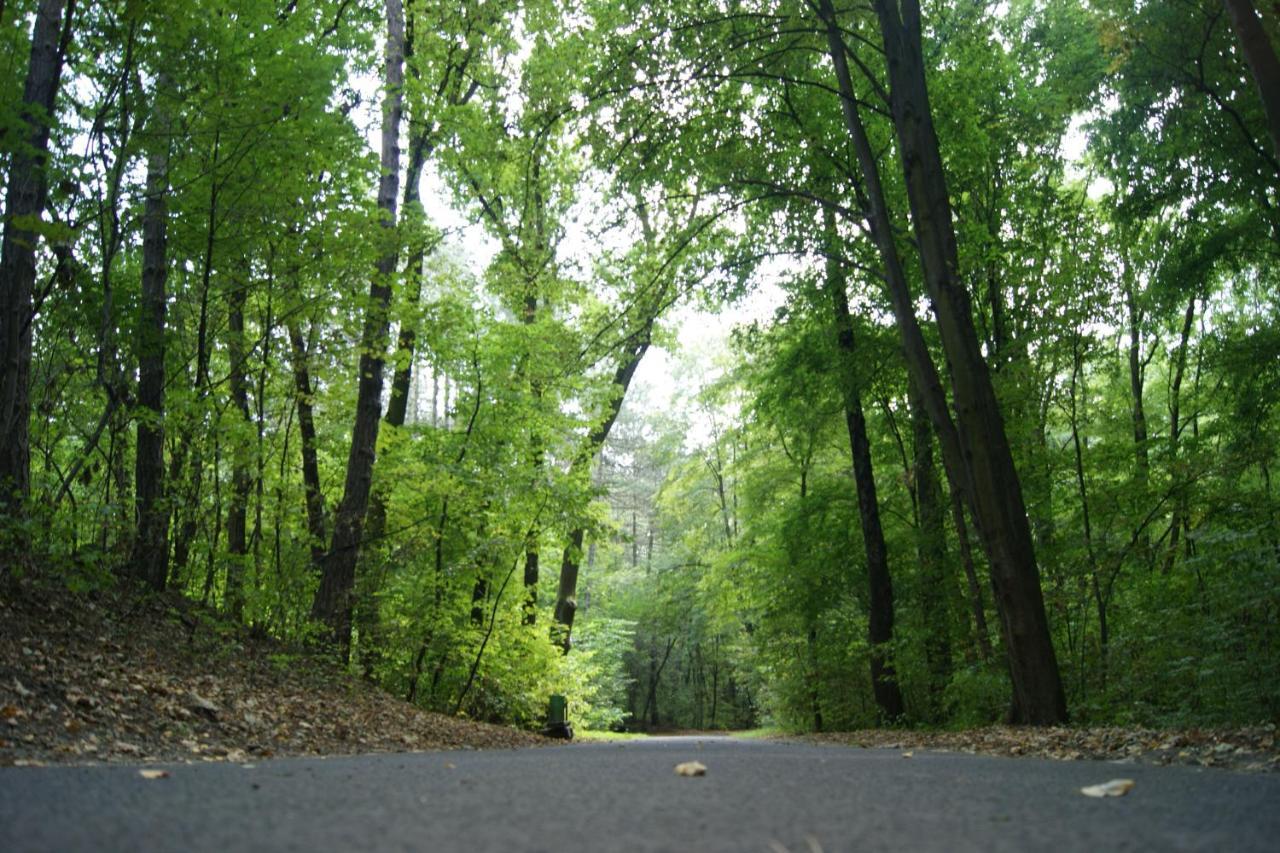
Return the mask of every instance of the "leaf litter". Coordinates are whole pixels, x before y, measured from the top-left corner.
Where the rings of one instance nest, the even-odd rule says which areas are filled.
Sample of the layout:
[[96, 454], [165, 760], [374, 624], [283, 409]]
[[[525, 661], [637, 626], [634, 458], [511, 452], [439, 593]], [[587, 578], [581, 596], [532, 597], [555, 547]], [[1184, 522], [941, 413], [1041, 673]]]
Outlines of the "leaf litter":
[[832, 743], [869, 748], [939, 751], [1017, 757], [1033, 757], [1060, 760], [1093, 760], [1124, 764], [1187, 765], [1254, 772], [1280, 772], [1280, 752], [1275, 724], [1229, 728], [1162, 729], [1143, 727], [1032, 727], [994, 726], [955, 731], [865, 730], [792, 736], [796, 740], [815, 743]]
[[0, 765], [25, 766], [60, 763], [228, 761], [243, 764], [274, 756], [324, 755], [445, 749], [512, 748], [550, 744], [538, 734], [426, 712], [350, 675], [328, 661], [248, 631], [221, 624], [197, 604], [175, 594], [137, 598], [115, 590], [82, 595], [41, 587], [29, 579], [7, 583], [0, 591]]

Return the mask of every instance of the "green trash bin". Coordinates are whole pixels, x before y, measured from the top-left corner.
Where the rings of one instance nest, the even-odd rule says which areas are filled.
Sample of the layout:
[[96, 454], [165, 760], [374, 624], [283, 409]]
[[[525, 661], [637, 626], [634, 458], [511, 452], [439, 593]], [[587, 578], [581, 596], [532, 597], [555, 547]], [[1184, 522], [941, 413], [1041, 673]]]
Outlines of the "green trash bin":
[[549, 698], [547, 724], [542, 731], [545, 736], [569, 740], [573, 739], [573, 730], [567, 718], [568, 705], [567, 700], [563, 695], [554, 694]]

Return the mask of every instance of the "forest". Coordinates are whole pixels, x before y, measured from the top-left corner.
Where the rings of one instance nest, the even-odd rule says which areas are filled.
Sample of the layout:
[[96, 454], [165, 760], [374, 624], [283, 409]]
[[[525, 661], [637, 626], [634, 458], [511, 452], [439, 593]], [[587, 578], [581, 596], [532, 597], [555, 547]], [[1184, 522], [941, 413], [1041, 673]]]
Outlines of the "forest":
[[583, 728], [852, 730], [866, 727], [1090, 724], [1233, 725], [1280, 719], [1280, 369], [1280, 6], [1245, 0], [315, 0], [0, 0], [0, 195], [0, 576], [40, 578], [76, 593], [123, 585], [184, 595], [233, 624], [340, 661], [353, 673], [427, 710], [537, 728], [552, 692], [565, 695]]

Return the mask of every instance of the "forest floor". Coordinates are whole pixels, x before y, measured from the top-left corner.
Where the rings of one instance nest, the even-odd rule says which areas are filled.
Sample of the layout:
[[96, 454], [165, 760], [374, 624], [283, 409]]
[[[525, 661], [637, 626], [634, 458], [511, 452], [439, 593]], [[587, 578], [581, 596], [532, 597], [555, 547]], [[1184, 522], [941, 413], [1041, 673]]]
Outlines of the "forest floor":
[[1100, 760], [1123, 764], [1190, 765], [1258, 772], [1280, 772], [1280, 750], [1273, 724], [1252, 727], [1191, 729], [1157, 729], [1138, 727], [1025, 727], [995, 726], [955, 731], [875, 730], [787, 736], [781, 738], [811, 743], [833, 743], [853, 746], [900, 749], [909, 757], [912, 750], [918, 749], [1016, 757], [1035, 757], [1062, 760]]
[[79, 595], [20, 580], [0, 587], [0, 766], [69, 763], [208, 761], [248, 762], [273, 756], [327, 755], [377, 752], [533, 746], [550, 743], [541, 736], [512, 728], [481, 724], [426, 712], [346, 674], [335, 665], [218, 621], [206, 609], [177, 595], [137, 597], [114, 591]]
[[[24, 581], [0, 587], [0, 766], [69, 763], [208, 761], [248, 762], [273, 756], [328, 755], [444, 749], [510, 748], [553, 743], [534, 733], [428, 713], [348, 674], [332, 663], [219, 621], [206, 609], [178, 595], [137, 597], [114, 591], [80, 595]], [[1075, 728], [987, 727], [960, 731], [878, 730], [794, 736], [806, 742], [911, 750], [918, 749], [1073, 760], [1086, 759], [1153, 764], [1185, 764], [1253, 771], [1280, 771], [1280, 742], [1274, 725], [1225, 729]]]

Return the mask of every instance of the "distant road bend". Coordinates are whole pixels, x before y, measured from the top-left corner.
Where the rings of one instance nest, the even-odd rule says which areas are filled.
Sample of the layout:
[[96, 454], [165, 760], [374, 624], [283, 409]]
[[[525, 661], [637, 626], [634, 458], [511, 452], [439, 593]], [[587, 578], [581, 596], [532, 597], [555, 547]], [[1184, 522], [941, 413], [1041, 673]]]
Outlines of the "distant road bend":
[[[690, 851], [821, 853], [880, 851], [1051, 851], [1154, 850], [1275, 851], [1280, 834], [1280, 776], [1188, 768], [996, 758], [926, 751], [870, 750], [713, 737], [671, 737], [526, 750], [444, 752], [267, 761], [248, 767], [232, 764], [169, 765], [169, 777], [146, 780], [135, 766], [0, 768], [0, 851], [249, 851], [253, 850], [528, 851]], [[1095, 800], [1081, 795], [1079, 788], [1121, 776], [1137, 783], [1128, 796]], [[674, 765], [691, 759], [707, 765], [705, 777], [676, 776]]]

